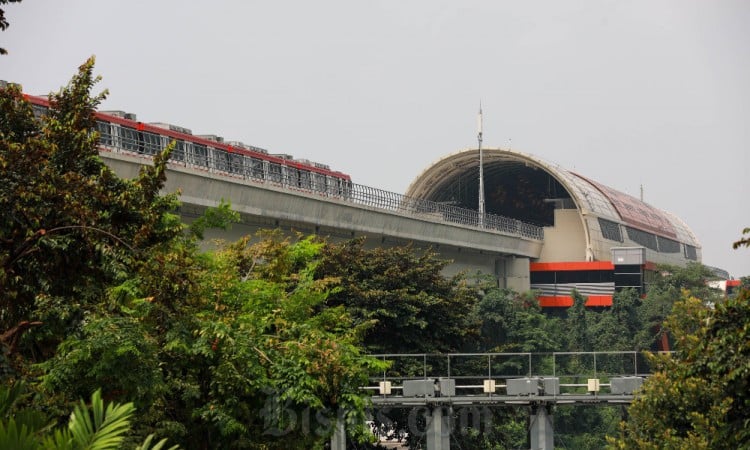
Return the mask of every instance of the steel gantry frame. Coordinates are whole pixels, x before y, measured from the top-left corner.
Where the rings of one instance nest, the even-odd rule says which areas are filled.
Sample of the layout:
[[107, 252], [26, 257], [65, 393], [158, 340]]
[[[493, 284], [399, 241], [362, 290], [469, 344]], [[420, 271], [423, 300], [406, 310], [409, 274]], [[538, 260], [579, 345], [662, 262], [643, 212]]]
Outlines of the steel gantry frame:
[[[607, 352], [498, 353], [410, 354], [391, 354], [373, 355], [389, 364], [389, 369], [371, 379], [371, 385], [361, 388], [374, 393], [371, 397], [373, 408], [410, 408], [423, 414], [427, 424], [424, 433], [428, 450], [448, 450], [450, 446], [450, 435], [455, 426], [455, 417], [477, 408], [504, 406], [526, 407], [530, 409], [529, 436], [532, 449], [553, 449], [554, 432], [551, 407], [558, 405], [626, 405], [632, 402], [638, 389], [648, 375], [649, 367], [643, 353], [634, 351], [620, 352]], [[344, 450], [343, 428], [336, 428], [339, 447], [331, 445], [333, 450]], [[575, 362], [576, 373], [570, 373], [567, 362]]]

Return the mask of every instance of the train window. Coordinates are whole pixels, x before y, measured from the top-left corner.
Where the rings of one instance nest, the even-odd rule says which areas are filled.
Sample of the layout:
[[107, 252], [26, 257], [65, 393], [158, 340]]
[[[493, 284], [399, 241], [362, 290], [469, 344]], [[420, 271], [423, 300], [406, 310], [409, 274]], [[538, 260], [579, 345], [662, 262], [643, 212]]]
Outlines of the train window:
[[229, 159], [230, 155], [224, 150], [214, 149], [214, 158], [215, 168], [220, 171], [229, 171]]
[[312, 179], [312, 190], [316, 191], [325, 192], [326, 188], [325, 184], [326, 180], [325, 176], [311, 171], [310, 175]]
[[311, 173], [308, 171], [304, 170], [300, 170], [298, 171], [299, 175], [299, 182], [298, 186], [302, 188], [309, 189], [311, 188]]
[[47, 115], [49, 109], [45, 106], [40, 105], [32, 104], [32, 109], [33, 113], [36, 118], [40, 118], [43, 116]]
[[170, 157], [171, 160], [178, 161], [184, 161], [185, 157], [185, 142], [182, 140], [175, 140], [175, 146]]
[[326, 186], [328, 194], [334, 195], [338, 195], [337, 188], [337, 179], [333, 178], [334, 177], [327, 176], [326, 179]]
[[284, 178], [284, 183], [290, 186], [296, 187], [299, 186], [299, 171], [296, 169], [283, 166]]
[[112, 134], [111, 125], [107, 122], [100, 121], [96, 121], [96, 128], [100, 136], [99, 139], [99, 145], [109, 146], [109, 147], [113, 146], [113, 138]]
[[242, 155], [235, 154], [231, 154], [229, 159], [230, 163], [230, 172], [236, 174], [243, 174], [243, 159]]
[[259, 159], [255, 158], [249, 158], [249, 176], [253, 178], [262, 179], [264, 178], [263, 161]]
[[268, 170], [268, 176], [269, 180], [276, 182], [282, 182], [282, 168], [280, 164], [274, 163], [270, 163]]
[[144, 153], [151, 155], [154, 155], [162, 150], [161, 140], [161, 136], [153, 133], [147, 132], [139, 132], [139, 152]]
[[121, 126], [119, 130], [119, 135], [121, 147], [126, 150], [137, 152], [139, 148], [138, 141], [138, 132], [134, 129], [122, 126]]
[[208, 166], [207, 160], [208, 150], [207, 146], [198, 144], [193, 144], [192, 147], [190, 162], [193, 164], [204, 167]]

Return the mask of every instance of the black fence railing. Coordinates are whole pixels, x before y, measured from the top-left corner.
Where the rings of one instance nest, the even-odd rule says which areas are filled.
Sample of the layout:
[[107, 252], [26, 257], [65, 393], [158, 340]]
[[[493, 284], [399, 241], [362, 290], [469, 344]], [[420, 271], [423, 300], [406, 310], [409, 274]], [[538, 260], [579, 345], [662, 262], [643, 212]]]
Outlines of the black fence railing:
[[[544, 228], [515, 219], [491, 214], [480, 215], [477, 211], [452, 205], [409, 197], [388, 191], [353, 183], [346, 179], [312, 171], [308, 172], [258, 158], [227, 152], [188, 142], [178, 141], [170, 159], [169, 163], [256, 183], [262, 183], [298, 192], [339, 199], [365, 206], [405, 214], [419, 219], [452, 224], [541, 241], [544, 237]], [[123, 135], [123, 131], [108, 124], [100, 124], [99, 128], [101, 149], [107, 151], [137, 155], [150, 158], [165, 147], [168, 142], [163, 136], [153, 135], [153, 142], [135, 136]]]

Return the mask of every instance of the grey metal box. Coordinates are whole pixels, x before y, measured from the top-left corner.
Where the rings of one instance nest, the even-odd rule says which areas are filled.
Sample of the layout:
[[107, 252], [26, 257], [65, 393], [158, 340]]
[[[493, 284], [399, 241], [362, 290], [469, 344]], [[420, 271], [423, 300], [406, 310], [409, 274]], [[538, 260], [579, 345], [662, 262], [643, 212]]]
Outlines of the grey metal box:
[[559, 378], [555, 377], [547, 377], [542, 379], [542, 384], [544, 388], [544, 395], [559, 395], [560, 389]]
[[408, 397], [420, 397], [429, 396], [431, 397], [435, 395], [435, 382], [432, 380], [423, 379], [425, 380], [405, 380], [403, 383], [403, 396]]
[[643, 247], [611, 247], [612, 263], [615, 265], [642, 265], [646, 263], [646, 249]]
[[525, 378], [508, 379], [506, 385], [506, 391], [508, 395], [559, 395], [559, 378], [553, 377], [543, 378], [545, 377], [529, 377]]
[[643, 377], [637, 377], [633, 376], [631, 377], [615, 377], [610, 379], [610, 390], [612, 394], [618, 394], [629, 395], [634, 393], [643, 383]]
[[442, 396], [455, 396], [455, 379], [449, 378], [439, 378], [437, 384], [438, 389], [439, 387], [439, 394]]
[[516, 379], [508, 379], [506, 385], [507, 395], [537, 395], [539, 389], [539, 385], [537, 381], [530, 378], [518, 378]]

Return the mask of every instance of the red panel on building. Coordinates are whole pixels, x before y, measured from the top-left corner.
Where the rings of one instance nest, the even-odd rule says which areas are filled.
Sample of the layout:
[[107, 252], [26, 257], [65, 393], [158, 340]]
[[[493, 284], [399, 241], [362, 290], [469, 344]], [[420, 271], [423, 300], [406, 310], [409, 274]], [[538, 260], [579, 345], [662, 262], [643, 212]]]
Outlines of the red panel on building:
[[[574, 303], [573, 298], [569, 296], [540, 296], [538, 299], [541, 307], [571, 307]], [[602, 295], [600, 296], [588, 296], [585, 306], [589, 307], [611, 307], [613, 303], [613, 297], [608, 295]]]
[[594, 270], [614, 270], [614, 265], [608, 261], [593, 261], [591, 262], [558, 262], [530, 263], [530, 271], [563, 271]]

